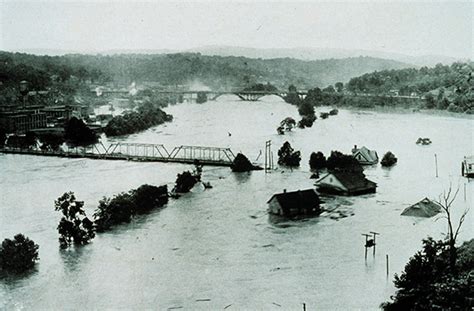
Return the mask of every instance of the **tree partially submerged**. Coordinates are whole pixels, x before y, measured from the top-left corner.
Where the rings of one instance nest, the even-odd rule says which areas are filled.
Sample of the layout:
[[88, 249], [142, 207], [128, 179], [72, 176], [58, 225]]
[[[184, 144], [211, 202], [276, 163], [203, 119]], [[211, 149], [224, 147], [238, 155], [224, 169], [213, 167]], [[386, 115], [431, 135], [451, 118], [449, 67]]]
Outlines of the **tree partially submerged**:
[[168, 195], [167, 186], [165, 185], [157, 187], [155, 186], [145, 184], [136, 189], [133, 189], [128, 192], [124, 192], [116, 195], [112, 198], [107, 198], [105, 197], [99, 201], [99, 205], [94, 214], [94, 221], [98, 232], [102, 232], [111, 228], [112, 226], [123, 223], [129, 223], [134, 216], [138, 214], [142, 214], [163, 206], [168, 202]]
[[63, 216], [57, 228], [60, 236], [59, 240], [61, 248], [67, 248], [73, 244], [80, 245], [88, 244], [95, 236], [95, 230], [93, 222], [87, 218], [86, 214], [83, 208], [85, 202], [81, 201], [77, 201], [73, 192], [66, 192], [55, 201], [55, 210], [61, 212]]
[[312, 154], [311, 152], [309, 163], [311, 171], [312, 170], [321, 170], [327, 167], [327, 162], [326, 158], [322, 152], [318, 151], [317, 153], [313, 152]]
[[289, 142], [287, 140], [279, 150], [278, 153], [279, 158], [278, 160], [278, 164], [287, 166], [292, 167], [298, 167], [300, 164], [301, 159], [300, 152], [301, 151], [294, 151]]
[[392, 152], [388, 151], [383, 157], [381, 161], [381, 165], [385, 167], [389, 167], [392, 166], [397, 163], [398, 159], [396, 157]]
[[235, 172], [246, 172], [254, 170], [260, 170], [263, 168], [253, 165], [246, 156], [241, 153], [238, 153], [235, 158], [231, 167], [232, 171]]
[[327, 169], [330, 170], [343, 171], [350, 172], [359, 173], [363, 171], [361, 164], [351, 155], [345, 155], [338, 151], [332, 151], [330, 156], [327, 159]]
[[296, 125], [296, 121], [292, 118], [291, 117], [287, 117], [280, 122], [280, 126], [277, 129], [278, 134], [284, 134], [285, 131], [291, 131]]
[[457, 257], [456, 246], [456, 242], [461, 228], [465, 220], [466, 216], [469, 211], [469, 208], [464, 209], [462, 214], [458, 221], [457, 226], [454, 222], [452, 212], [452, 206], [457, 196], [459, 191], [459, 186], [453, 194], [452, 189], [452, 185], [449, 185], [448, 191], [444, 191], [442, 195], [441, 194], [438, 203], [441, 207], [444, 214], [442, 218], [446, 219], [448, 227], [448, 231], [446, 240], [449, 247], [450, 263], [451, 269], [455, 270]]
[[38, 248], [40, 247], [27, 237], [22, 234], [16, 234], [12, 240], [8, 239], [8, 238], [4, 240], [0, 246], [0, 270], [8, 272], [16, 273], [20, 273], [30, 269], [34, 266], [35, 262], [39, 259], [38, 254]]
[[189, 171], [185, 171], [180, 174], [177, 175], [177, 178], [175, 183], [175, 187], [173, 188], [173, 192], [178, 193], [186, 193], [190, 191], [194, 186], [196, 183], [200, 181], [200, 175], [193, 174]]

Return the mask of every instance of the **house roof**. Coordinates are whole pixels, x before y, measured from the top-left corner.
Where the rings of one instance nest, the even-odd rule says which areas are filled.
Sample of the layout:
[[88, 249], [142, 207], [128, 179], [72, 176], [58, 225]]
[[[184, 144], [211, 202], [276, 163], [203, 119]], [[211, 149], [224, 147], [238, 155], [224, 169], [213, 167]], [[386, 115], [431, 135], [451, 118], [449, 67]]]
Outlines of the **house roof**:
[[298, 209], [298, 208], [311, 206], [315, 204], [321, 203], [319, 197], [314, 189], [307, 189], [305, 190], [301, 190], [290, 192], [286, 192], [274, 194], [268, 201], [268, 204], [273, 198], [277, 198], [276, 199], [282, 208], [287, 209]]
[[352, 151], [353, 155], [355, 155], [358, 153], [359, 153], [368, 161], [374, 161], [378, 160], [378, 156], [375, 150], [370, 150], [364, 146], [363, 147], [358, 149], [356, 148], [355, 147]]
[[426, 217], [431, 217], [437, 214], [441, 211], [441, 206], [437, 203], [427, 198], [424, 198], [424, 199], [411, 206], [408, 207], [400, 214], [405, 216]]
[[331, 175], [335, 177], [348, 191], [355, 191], [368, 189], [377, 187], [375, 183], [367, 179], [363, 173], [352, 172], [342, 171], [334, 171], [329, 173], [325, 176], [316, 182], [318, 183], [327, 177]]

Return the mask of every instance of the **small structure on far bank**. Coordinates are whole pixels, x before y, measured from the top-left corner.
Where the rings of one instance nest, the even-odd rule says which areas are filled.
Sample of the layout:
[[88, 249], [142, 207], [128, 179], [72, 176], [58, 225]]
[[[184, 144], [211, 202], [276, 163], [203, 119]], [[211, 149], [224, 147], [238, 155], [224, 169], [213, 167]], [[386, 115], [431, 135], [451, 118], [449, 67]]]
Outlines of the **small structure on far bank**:
[[396, 157], [392, 152], [388, 151], [383, 157], [381, 161], [381, 165], [384, 167], [390, 167], [397, 163], [398, 159]]
[[269, 206], [268, 211], [272, 214], [285, 217], [293, 217], [303, 215], [319, 215], [321, 212], [320, 204], [321, 202], [318, 195], [314, 189], [307, 189], [305, 190], [301, 190], [290, 192], [285, 191], [281, 193], [274, 194], [267, 202]]
[[401, 214], [401, 215], [406, 216], [423, 217], [427, 218], [432, 217], [439, 213], [441, 211], [441, 207], [438, 203], [431, 200], [427, 198], [424, 198], [424, 199], [411, 206], [407, 207]]
[[364, 174], [360, 172], [338, 171], [332, 171], [327, 174], [315, 182], [315, 186], [316, 185], [319, 192], [323, 193], [334, 194], [348, 195], [350, 196], [355, 195], [359, 195], [371, 193], [375, 193], [377, 184], [367, 179]]
[[356, 144], [352, 150], [352, 154], [355, 159], [362, 165], [370, 165], [377, 164], [379, 160], [377, 152], [374, 150], [370, 150], [364, 146], [361, 148], [357, 148]]

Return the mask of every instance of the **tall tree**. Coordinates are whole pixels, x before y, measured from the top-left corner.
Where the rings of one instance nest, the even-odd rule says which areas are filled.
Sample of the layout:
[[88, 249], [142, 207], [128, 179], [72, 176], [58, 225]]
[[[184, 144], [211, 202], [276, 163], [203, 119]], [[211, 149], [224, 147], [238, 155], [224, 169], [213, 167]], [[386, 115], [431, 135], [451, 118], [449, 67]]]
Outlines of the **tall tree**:
[[55, 210], [61, 212], [63, 216], [57, 228], [60, 236], [59, 240], [61, 248], [67, 248], [73, 244], [80, 245], [88, 244], [95, 236], [95, 229], [93, 223], [87, 217], [83, 207], [85, 202], [81, 201], [77, 201], [73, 192], [66, 192], [55, 201]]

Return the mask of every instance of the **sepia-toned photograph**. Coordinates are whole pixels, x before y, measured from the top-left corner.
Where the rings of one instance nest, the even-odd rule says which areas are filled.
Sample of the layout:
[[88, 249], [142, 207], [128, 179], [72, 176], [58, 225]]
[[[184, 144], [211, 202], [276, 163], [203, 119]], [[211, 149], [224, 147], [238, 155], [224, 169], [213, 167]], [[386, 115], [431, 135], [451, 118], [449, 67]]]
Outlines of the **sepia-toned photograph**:
[[385, 310], [474, 310], [474, 1], [379, 0], [311, 1], [156, 0], [0, 0], [0, 310]]

